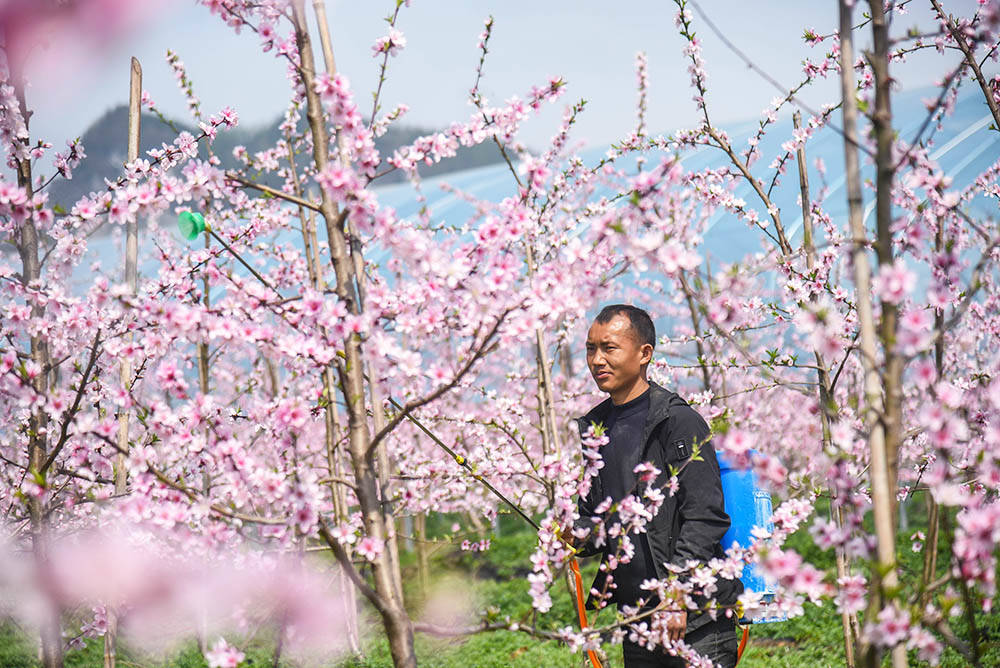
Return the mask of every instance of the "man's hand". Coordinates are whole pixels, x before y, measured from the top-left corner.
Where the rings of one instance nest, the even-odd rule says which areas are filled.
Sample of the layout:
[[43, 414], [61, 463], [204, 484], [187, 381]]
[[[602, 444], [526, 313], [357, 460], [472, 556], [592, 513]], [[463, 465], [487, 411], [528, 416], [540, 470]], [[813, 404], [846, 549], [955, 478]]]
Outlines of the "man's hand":
[[573, 551], [574, 555], [579, 552], [582, 541], [576, 537], [572, 532], [572, 526], [565, 529], [557, 526], [554, 533], [557, 538], [565, 545]]
[[670, 612], [667, 618], [667, 624], [668, 638], [672, 643], [683, 639], [685, 635], [687, 624], [687, 615], [686, 611]]

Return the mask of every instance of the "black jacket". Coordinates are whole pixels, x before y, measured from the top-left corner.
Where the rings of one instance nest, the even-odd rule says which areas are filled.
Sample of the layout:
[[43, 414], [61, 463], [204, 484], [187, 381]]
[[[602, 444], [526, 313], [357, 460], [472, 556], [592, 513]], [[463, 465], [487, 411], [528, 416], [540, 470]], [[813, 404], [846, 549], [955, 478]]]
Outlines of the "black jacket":
[[[691, 559], [702, 563], [724, 555], [720, 542], [730, 525], [730, 518], [725, 512], [719, 465], [710, 438], [710, 429], [702, 417], [678, 395], [650, 382], [650, 404], [642, 436], [644, 451], [640, 461], [653, 463], [662, 473], [651, 484], [668, 495], [657, 513], [646, 527], [650, 549], [658, 578], [666, 578], [670, 573], [665, 564], [685, 565]], [[590, 492], [578, 501], [580, 518], [577, 527], [593, 528], [594, 509], [606, 498], [599, 476], [593, 477]], [[593, 423], [603, 424], [612, 405], [610, 397], [578, 420], [581, 437]], [[742, 591], [742, 583], [719, 578], [715, 598], [722, 604], [731, 606]], [[671, 466], [681, 471], [678, 477], [679, 490], [671, 497], [667, 488]], [[708, 616], [691, 611], [688, 620], [688, 632], [708, 621]], [[588, 538], [581, 550], [581, 556], [592, 556], [602, 551]], [[695, 443], [699, 445], [700, 461], [688, 461]], [[703, 597], [694, 597], [701, 608], [707, 602]], [[600, 573], [593, 587], [600, 588], [603, 579]], [[592, 608], [594, 603], [592, 596], [586, 606]], [[641, 497], [642, 489], [633, 492]]]

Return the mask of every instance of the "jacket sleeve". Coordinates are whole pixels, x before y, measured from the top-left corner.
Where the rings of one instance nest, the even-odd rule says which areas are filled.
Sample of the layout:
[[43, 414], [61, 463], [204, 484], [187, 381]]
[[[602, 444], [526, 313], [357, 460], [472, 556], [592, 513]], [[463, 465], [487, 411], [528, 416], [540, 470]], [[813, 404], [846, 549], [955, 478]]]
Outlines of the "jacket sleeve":
[[[674, 409], [673, 421], [665, 445], [668, 449], [666, 460], [678, 467], [683, 466], [678, 478], [677, 503], [678, 529], [671, 562], [683, 567], [690, 559], [703, 563], [716, 556], [716, 548], [730, 526], [730, 518], [725, 512], [719, 465], [710, 438], [710, 429], [701, 416], [689, 406], [679, 406]], [[700, 461], [689, 461], [685, 466], [682, 461], [690, 456], [696, 444], [700, 454]]]

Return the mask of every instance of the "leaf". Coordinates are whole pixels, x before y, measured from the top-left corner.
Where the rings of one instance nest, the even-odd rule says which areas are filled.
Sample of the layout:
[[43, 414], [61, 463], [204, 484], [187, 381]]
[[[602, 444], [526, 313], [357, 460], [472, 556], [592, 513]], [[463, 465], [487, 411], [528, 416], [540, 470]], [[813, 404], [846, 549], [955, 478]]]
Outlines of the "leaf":
[[728, 418], [726, 414], [722, 414], [711, 419], [709, 426], [713, 434], [718, 435], [723, 435], [728, 432], [730, 425]]

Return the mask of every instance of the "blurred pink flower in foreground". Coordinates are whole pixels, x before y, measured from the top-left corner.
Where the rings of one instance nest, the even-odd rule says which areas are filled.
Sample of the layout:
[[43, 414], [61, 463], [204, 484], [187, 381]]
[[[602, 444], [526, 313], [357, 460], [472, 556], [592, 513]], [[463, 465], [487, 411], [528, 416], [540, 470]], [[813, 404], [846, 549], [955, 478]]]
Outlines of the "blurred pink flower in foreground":
[[235, 668], [242, 662], [245, 657], [244, 653], [229, 645], [224, 638], [219, 637], [217, 641], [209, 651], [204, 655], [210, 668]]
[[[61, 608], [92, 607], [102, 617], [106, 609], [116, 611], [122, 633], [139, 649], [160, 652], [196, 635], [240, 633], [265, 623], [280, 627], [289, 656], [326, 660], [344, 651], [346, 633], [343, 596], [334, 585], [337, 572], [318, 568], [297, 556], [246, 552], [221, 558], [194, 545], [180, 544], [163, 536], [154, 537], [140, 529], [87, 531], [53, 541], [48, 563], [40, 570], [30, 554], [0, 544], [0, 599], [12, 602], [6, 612], [35, 627], [52, 604]], [[243, 658], [242, 652], [221, 638], [205, 655], [210, 666], [236, 666]], [[88, 635], [103, 635], [107, 625], [95, 622], [84, 626]]]
[[44, 71], [54, 67], [64, 72], [68, 68], [83, 68], [94, 55], [108, 48], [120, 38], [133, 31], [159, 11], [171, 4], [172, 0], [0, 0], [0, 24], [4, 29], [8, 58], [17, 64], [30, 55], [34, 67], [39, 67]]

